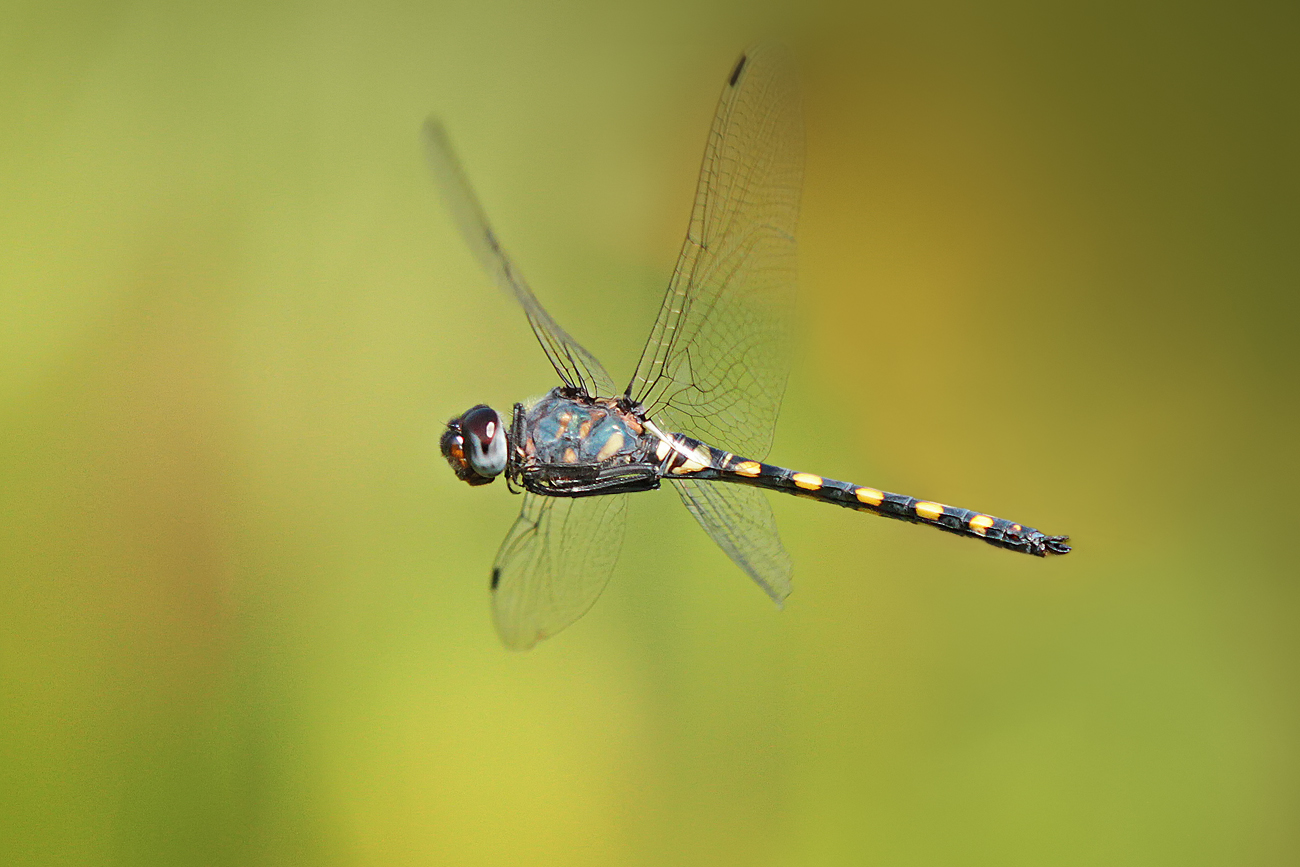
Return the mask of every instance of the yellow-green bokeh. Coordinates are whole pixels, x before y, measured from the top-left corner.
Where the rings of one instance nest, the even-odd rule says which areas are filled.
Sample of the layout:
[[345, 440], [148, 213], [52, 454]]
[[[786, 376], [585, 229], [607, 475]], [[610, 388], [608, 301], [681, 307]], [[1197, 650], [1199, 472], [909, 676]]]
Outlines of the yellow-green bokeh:
[[[1300, 858], [1294, 490], [1297, 465], [1297, 13], [1288, 5], [954, 3], [870, 10], [825, 4], [567, 3], [188, 4], [11, 2], [0, 15], [0, 713], [0, 862], [7, 864], [316, 865], [493, 864], [1286, 864]], [[683, 232], [700, 152], [721, 78], [746, 42], [778, 37], [801, 57], [809, 140], [802, 241], [802, 350], [771, 459], [783, 464], [988, 511], [1075, 536], [1077, 552], [1049, 563], [787, 497], [773, 503], [796, 566], [796, 591], [782, 613], [711, 545], [670, 492], [638, 496], [621, 564], [604, 598], [579, 625], [525, 656], [502, 651], [490, 623], [485, 573], [518, 505], [501, 484], [474, 491], [455, 481], [436, 451], [441, 422], [479, 400], [502, 407], [554, 384], [519, 312], [478, 273], [433, 194], [417, 139], [427, 113], [444, 118], [505, 241], [550, 310], [619, 377], [631, 370]]]

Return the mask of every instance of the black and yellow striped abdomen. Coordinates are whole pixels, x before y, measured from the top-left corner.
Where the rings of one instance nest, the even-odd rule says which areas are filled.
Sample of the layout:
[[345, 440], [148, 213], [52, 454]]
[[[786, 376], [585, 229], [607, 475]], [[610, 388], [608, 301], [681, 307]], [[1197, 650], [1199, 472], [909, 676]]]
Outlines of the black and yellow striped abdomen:
[[670, 435], [673, 444], [660, 446], [661, 471], [664, 479], [689, 478], [745, 484], [830, 503], [891, 518], [929, 525], [948, 532], [977, 538], [996, 546], [1037, 556], [1069, 553], [1068, 536], [1049, 536], [1034, 528], [979, 512], [814, 475], [739, 457], [683, 435]]

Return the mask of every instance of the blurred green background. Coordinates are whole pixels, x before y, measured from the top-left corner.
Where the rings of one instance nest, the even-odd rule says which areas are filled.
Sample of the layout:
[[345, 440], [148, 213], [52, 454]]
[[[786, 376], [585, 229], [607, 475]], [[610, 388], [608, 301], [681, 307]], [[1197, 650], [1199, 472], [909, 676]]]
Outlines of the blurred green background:
[[[1287, 864], [1300, 862], [1295, 527], [1298, 225], [1296, 5], [942, 3], [871, 9], [789, 3], [381, 3], [6, 3], [0, 31], [0, 863], [44, 865], [767, 864]], [[786, 497], [773, 502], [796, 567], [796, 592], [781, 613], [724, 558], [669, 492], [637, 496], [622, 561], [602, 601], [571, 630], [524, 656], [501, 650], [490, 621], [486, 571], [519, 503], [499, 485], [473, 491], [455, 480], [436, 450], [444, 419], [481, 400], [503, 408], [554, 383], [521, 315], [476, 269], [431, 189], [418, 134], [429, 112], [443, 117], [505, 242], [549, 309], [620, 378], [630, 373], [677, 251], [714, 102], [735, 57], [753, 39], [788, 40], [800, 57], [809, 140], [802, 244], [802, 347], [771, 459], [798, 468], [988, 511], [1075, 537], [1076, 554], [1046, 563], [929, 531]]]

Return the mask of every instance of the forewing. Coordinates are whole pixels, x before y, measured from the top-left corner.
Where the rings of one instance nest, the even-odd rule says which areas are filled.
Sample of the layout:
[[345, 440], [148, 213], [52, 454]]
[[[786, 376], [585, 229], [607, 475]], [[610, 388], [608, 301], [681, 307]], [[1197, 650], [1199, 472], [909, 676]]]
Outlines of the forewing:
[[508, 649], [524, 650], [564, 629], [583, 615], [599, 597], [617, 561], [626, 525], [626, 496], [615, 495], [574, 498], [547, 497], [526, 493], [520, 514], [498, 552], [492, 575], [493, 610], [498, 633]]
[[790, 559], [780, 539], [770, 505], [760, 489], [723, 483], [683, 480], [675, 483], [686, 506], [708, 534], [739, 567], [746, 572], [779, 606], [790, 593], [792, 568]]
[[500, 244], [451, 146], [445, 130], [437, 120], [429, 119], [424, 130], [427, 154], [436, 183], [464, 239], [482, 266], [500, 287], [515, 297], [522, 307], [538, 340], [561, 379], [570, 387], [579, 388], [589, 395], [609, 397], [615, 394], [612, 379], [597, 360], [570, 336], [543, 308]]
[[792, 58], [778, 46], [761, 46], [746, 53], [727, 79], [709, 135], [688, 232], [661, 308], [627, 392], [672, 429], [685, 432], [747, 457], [762, 459], [768, 452], [789, 369], [791, 322], [797, 280], [795, 234], [803, 176], [804, 142], [802, 115]]

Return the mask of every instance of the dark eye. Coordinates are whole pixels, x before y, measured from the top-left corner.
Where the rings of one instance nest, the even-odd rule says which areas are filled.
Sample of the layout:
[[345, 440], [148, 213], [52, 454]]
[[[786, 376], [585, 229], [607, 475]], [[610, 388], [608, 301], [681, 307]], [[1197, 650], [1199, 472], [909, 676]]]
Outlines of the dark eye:
[[498, 412], [484, 405], [479, 405], [468, 411], [462, 416], [461, 423], [462, 433], [466, 436], [472, 436], [484, 443], [490, 442], [497, 437], [500, 426]]
[[503, 472], [507, 463], [507, 438], [503, 421], [499, 413], [484, 405], [479, 405], [466, 412], [459, 420], [459, 432], [461, 436], [464, 459], [470, 469], [483, 480], [490, 480]]

